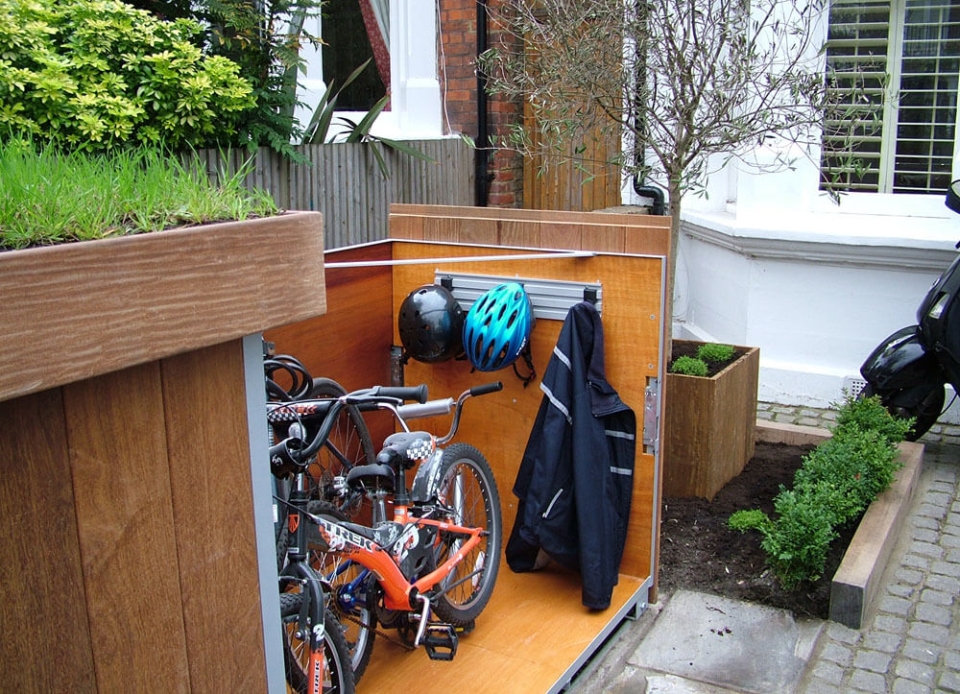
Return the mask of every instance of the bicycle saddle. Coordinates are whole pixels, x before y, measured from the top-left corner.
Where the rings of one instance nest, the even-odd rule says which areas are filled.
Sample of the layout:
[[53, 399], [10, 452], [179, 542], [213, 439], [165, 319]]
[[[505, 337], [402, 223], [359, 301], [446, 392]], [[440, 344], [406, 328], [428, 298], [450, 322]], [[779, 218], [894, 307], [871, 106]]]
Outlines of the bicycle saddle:
[[350, 469], [346, 477], [347, 484], [352, 487], [362, 486], [365, 480], [379, 481], [381, 488], [386, 488], [392, 492], [394, 486], [395, 472], [388, 464], [378, 463], [359, 465]]
[[411, 468], [415, 463], [428, 457], [435, 449], [435, 440], [430, 433], [419, 431], [413, 432], [401, 432], [393, 434], [387, 437], [384, 443], [384, 447], [378, 455], [377, 462], [387, 465], [396, 470], [401, 466], [405, 469]]

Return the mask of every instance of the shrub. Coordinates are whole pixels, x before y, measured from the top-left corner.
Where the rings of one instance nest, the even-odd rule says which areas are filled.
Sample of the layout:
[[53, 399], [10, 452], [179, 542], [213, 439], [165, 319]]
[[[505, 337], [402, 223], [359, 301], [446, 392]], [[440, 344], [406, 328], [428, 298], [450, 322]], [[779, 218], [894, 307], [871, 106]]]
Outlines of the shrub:
[[733, 346], [724, 344], [712, 343], [706, 343], [699, 346], [697, 354], [697, 357], [708, 363], [717, 363], [729, 361], [733, 358], [735, 351]]
[[254, 106], [250, 83], [240, 77], [237, 65], [224, 57], [205, 56], [193, 42], [203, 30], [192, 20], [161, 21], [149, 13], [112, 0], [65, 0], [54, 3], [0, 0], [0, 128], [6, 132], [54, 141], [72, 149], [103, 150], [128, 142], [160, 144], [173, 148], [210, 145], [225, 140], [235, 132], [244, 111]]
[[672, 364], [670, 368], [670, 372], [684, 375], [699, 376], [706, 376], [708, 371], [708, 367], [705, 361], [701, 359], [684, 355], [677, 358]]
[[804, 581], [815, 581], [822, 575], [829, 546], [837, 535], [836, 529], [857, 519], [872, 501], [891, 484], [900, 465], [896, 447], [913, 422], [894, 419], [875, 397], [858, 400], [848, 397], [839, 407], [837, 421], [832, 436], [807, 455], [795, 476], [792, 489], [782, 488], [774, 501], [775, 519], [756, 509], [736, 511], [728, 521], [730, 527], [739, 531], [756, 530], [763, 534], [762, 547], [778, 580], [785, 589], [794, 589]]

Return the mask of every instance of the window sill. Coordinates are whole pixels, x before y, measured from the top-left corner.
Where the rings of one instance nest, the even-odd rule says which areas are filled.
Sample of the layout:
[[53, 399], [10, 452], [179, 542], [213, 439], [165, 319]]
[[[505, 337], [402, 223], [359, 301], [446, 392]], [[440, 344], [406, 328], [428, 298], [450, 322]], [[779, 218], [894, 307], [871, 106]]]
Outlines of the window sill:
[[936, 270], [940, 271], [957, 256], [955, 245], [960, 238], [960, 218], [902, 216], [873, 214], [821, 213], [766, 215], [745, 219], [729, 212], [688, 211], [683, 213], [682, 231], [693, 238], [725, 248], [747, 257], [773, 259], [799, 259], [815, 262], [841, 263]]

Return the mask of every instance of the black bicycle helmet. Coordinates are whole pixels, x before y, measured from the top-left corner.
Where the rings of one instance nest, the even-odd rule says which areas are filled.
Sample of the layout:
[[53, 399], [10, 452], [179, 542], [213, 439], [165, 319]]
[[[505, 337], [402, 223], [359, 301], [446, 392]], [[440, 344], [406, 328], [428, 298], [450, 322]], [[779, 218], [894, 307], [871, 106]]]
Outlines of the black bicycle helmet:
[[424, 285], [413, 291], [406, 297], [401, 305], [398, 317], [398, 324], [401, 342], [408, 355], [418, 361], [429, 363], [442, 362], [459, 356], [462, 352], [462, 332], [464, 313], [460, 305], [449, 290], [439, 285]]

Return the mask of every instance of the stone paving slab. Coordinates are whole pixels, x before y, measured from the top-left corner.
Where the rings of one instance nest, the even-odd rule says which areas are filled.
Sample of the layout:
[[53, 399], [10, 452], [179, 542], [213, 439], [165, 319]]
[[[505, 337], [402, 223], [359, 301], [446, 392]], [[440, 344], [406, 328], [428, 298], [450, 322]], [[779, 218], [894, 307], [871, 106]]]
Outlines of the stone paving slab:
[[792, 690], [803, 675], [809, 655], [822, 627], [821, 620], [795, 620], [790, 612], [758, 604], [732, 600], [718, 596], [682, 590], [673, 594], [651, 630], [632, 657], [628, 659], [628, 664], [651, 675], [671, 675], [694, 682], [759, 694]]

